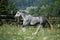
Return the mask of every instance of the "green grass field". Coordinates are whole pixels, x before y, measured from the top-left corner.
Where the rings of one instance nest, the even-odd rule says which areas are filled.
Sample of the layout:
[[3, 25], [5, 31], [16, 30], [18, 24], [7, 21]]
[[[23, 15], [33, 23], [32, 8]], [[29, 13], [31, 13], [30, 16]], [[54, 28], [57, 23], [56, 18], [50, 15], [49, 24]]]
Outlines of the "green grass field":
[[40, 29], [38, 33], [36, 35], [32, 35], [32, 33], [34, 33], [36, 29], [35, 27], [31, 26], [27, 27], [29, 26], [26, 27], [26, 32], [22, 32], [22, 28], [19, 24], [19, 26], [14, 25], [10, 25], [5, 24], [1, 26], [0, 27], [0, 40], [60, 40], [60, 29], [58, 28], [54, 28], [54, 30], [53, 31], [49, 30], [51, 29], [45, 28], [42, 30]]

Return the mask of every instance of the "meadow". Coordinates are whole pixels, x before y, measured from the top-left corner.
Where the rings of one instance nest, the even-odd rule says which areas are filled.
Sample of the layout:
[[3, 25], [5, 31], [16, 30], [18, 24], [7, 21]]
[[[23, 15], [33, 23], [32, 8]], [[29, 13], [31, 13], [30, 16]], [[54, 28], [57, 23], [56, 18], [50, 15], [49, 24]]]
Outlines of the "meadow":
[[16, 26], [18, 25], [5, 24], [1, 26], [0, 27], [0, 40], [60, 40], [60, 27], [59, 29], [56, 25], [54, 28], [54, 30], [50, 30], [49, 28], [43, 28], [42, 30], [40, 29], [38, 33], [36, 35], [32, 35], [32, 33], [34, 33], [36, 29], [36, 27], [32, 26], [27, 26], [26, 28], [26, 32], [23, 32], [22, 30], [22, 26], [20, 25]]

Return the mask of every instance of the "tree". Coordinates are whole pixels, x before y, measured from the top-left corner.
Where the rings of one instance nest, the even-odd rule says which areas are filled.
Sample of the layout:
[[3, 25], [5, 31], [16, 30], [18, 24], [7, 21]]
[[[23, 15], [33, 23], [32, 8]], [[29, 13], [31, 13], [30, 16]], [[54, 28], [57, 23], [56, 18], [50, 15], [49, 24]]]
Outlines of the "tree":
[[60, 0], [55, 0], [55, 3], [57, 12], [57, 16], [60, 16]]
[[0, 0], [0, 14], [6, 13], [7, 10], [6, 9], [8, 4], [8, 0]]
[[60, 0], [55, 0], [55, 4], [60, 5]]
[[13, 10], [15, 10], [15, 6], [17, 1], [13, 2], [9, 2], [9, 0], [0, 0], [0, 14], [11, 14], [9, 13]]

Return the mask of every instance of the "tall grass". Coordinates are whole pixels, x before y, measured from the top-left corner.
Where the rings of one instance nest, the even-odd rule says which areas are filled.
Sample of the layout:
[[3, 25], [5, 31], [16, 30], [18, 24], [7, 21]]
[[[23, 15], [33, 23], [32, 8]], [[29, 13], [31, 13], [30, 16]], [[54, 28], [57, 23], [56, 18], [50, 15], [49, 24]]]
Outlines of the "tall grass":
[[58, 28], [54, 28], [54, 30], [52, 32], [51, 30], [47, 28], [43, 28], [42, 30], [40, 29], [38, 33], [36, 35], [32, 35], [32, 33], [34, 33], [36, 29], [35, 27], [31, 26], [27, 26], [26, 28], [26, 32], [23, 32], [22, 29], [21, 25], [18, 26], [14, 25], [9, 25], [5, 24], [1, 26], [0, 27], [0, 40], [60, 40], [60, 29]]

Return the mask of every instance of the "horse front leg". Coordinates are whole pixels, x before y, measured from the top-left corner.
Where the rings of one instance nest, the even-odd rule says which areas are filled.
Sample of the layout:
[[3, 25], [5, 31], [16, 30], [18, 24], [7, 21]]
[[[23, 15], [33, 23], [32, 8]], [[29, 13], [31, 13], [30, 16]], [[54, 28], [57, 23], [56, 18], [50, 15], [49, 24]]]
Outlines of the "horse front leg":
[[36, 30], [33, 34], [34, 35], [36, 35], [38, 32], [41, 27], [42, 29], [42, 25], [38, 25], [37, 29]]
[[22, 25], [22, 31], [25, 32], [26, 31], [26, 27], [25, 29], [26, 25]]
[[30, 22], [24, 21], [23, 20], [22, 31], [25, 32], [26, 31], [26, 27], [29, 23]]

